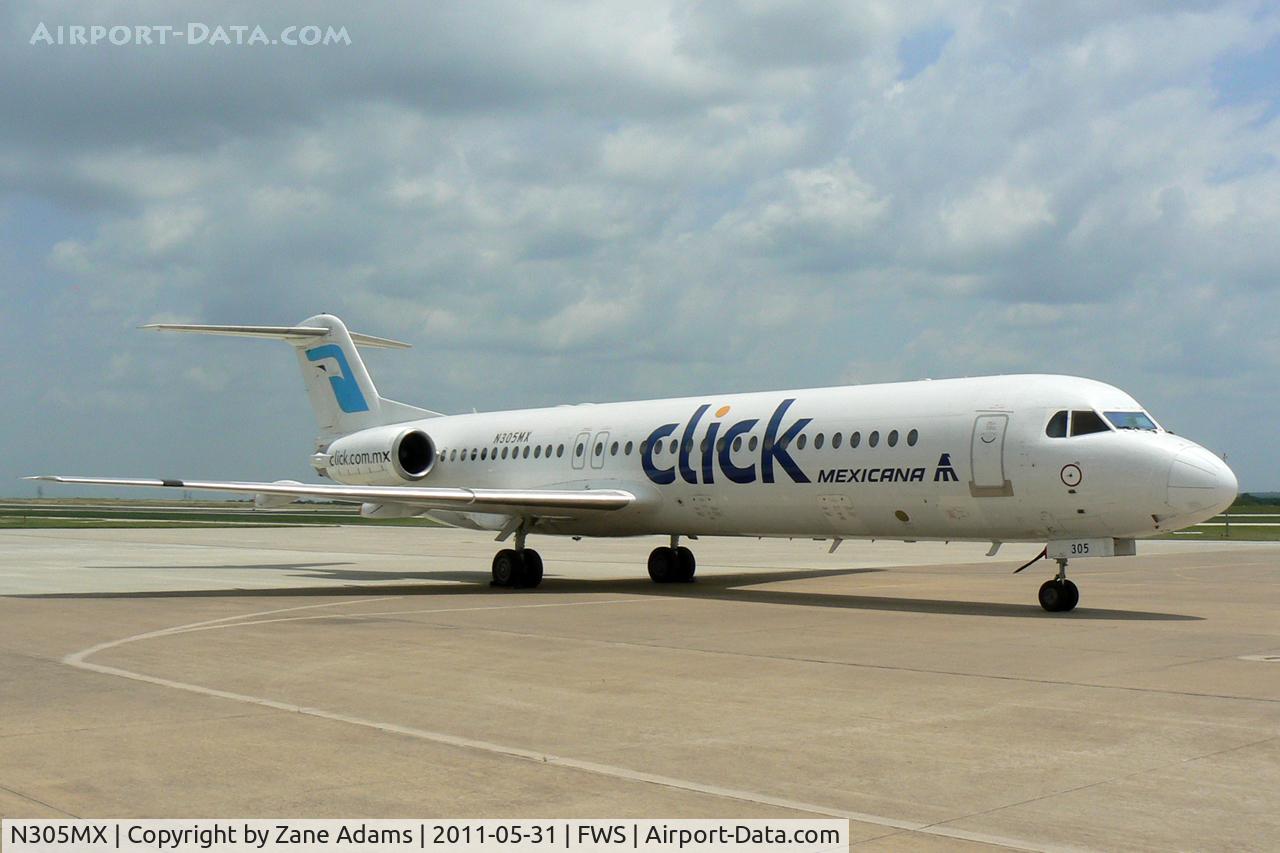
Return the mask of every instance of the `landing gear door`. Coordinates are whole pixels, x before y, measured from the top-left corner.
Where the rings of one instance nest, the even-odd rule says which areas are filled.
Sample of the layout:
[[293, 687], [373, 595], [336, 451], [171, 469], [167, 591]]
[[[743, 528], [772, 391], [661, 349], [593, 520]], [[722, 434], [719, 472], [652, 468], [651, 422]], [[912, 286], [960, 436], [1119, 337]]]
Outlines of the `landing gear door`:
[[586, 431], [579, 433], [574, 443], [572, 451], [571, 464], [573, 469], [583, 469], [585, 465], [590, 441], [590, 433]]
[[1008, 423], [1008, 414], [981, 414], [975, 419], [971, 442], [971, 471], [970, 492], [973, 497], [1000, 497], [1013, 495], [1012, 483], [1006, 478], [1005, 465], [1005, 441]]

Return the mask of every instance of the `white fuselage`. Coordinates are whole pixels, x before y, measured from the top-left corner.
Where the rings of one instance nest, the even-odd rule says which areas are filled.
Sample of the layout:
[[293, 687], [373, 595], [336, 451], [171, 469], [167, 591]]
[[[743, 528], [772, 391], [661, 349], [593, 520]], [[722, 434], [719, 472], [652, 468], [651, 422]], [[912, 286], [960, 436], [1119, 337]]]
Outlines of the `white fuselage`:
[[[1042, 541], [1081, 537], [1142, 538], [1197, 523], [1221, 511], [1236, 495], [1236, 479], [1224, 462], [1194, 443], [1159, 429], [1113, 429], [1053, 438], [1050, 422], [1058, 412], [1142, 412], [1133, 397], [1105, 383], [1065, 376], [1020, 375], [708, 396], [445, 416], [394, 425], [423, 431], [434, 443], [435, 461], [419, 485], [476, 488], [624, 489], [638, 497], [626, 510], [570, 519], [539, 518], [539, 532], [580, 535], [682, 534], [1017, 541]], [[346, 484], [403, 485], [407, 482], [387, 462], [320, 452], [312, 462], [330, 478]], [[435, 510], [430, 514], [450, 524], [500, 530], [506, 517]]]

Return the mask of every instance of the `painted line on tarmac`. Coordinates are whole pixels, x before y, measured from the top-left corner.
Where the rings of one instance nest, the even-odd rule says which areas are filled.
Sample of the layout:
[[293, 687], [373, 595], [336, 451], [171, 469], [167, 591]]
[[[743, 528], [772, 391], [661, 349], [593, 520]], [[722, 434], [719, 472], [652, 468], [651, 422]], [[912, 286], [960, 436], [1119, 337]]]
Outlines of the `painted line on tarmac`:
[[[1045, 844], [928, 823], [847, 810], [826, 805], [807, 803], [761, 793], [719, 786], [471, 738], [370, 719], [314, 707], [301, 706], [264, 697], [233, 692], [88, 662], [87, 658], [99, 652], [140, 641], [199, 631], [293, 620], [297, 616], [266, 620], [257, 618], [284, 613], [400, 599], [401, 595], [276, 609], [192, 623], [142, 633], [94, 645], [63, 657], [63, 663], [79, 669], [201, 695], [332, 721], [449, 746], [682, 791], [837, 818], [909, 832], [1029, 851], [1072, 851], [1080, 848]], [[522, 609], [628, 603], [655, 600], [648, 596], [639, 600], [632, 599], [523, 605], [394, 611], [383, 613], [349, 614], [349, 618], [396, 614]]]
[[[522, 605], [503, 605], [470, 607], [397, 610], [281, 617], [272, 619], [253, 619], [254, 613], [243, 618], [247, 621], [227, 622], [223, 624], [199, 624], [165, 631], [165, 636], [170, 636], [204, 631], [226, 629], [287, 622], [328, 619], [341, 619], [354, 620], [379, 617], [424, 614], [496, 611], [562, 607], [635, 604], [650, 603], [643, 598], [596, 601], [564, 602]], [[388, 599], [367, 599], [361, 601], [376, 601]]]
[[83, 663], [85, 658], [108, 649], [139, 641], [166, 636], [201, 627], [233, 622], [241, 619], [296, 611], [393, 600], [402, 596], [387, 596], [377, 598], [361, 599], [275, 609], [208, 620], [142, 633], [117, 640], [103, 642], [63, 657], [62, 662], [69, 665], [79, 667], [92, 667], [97, 665]]

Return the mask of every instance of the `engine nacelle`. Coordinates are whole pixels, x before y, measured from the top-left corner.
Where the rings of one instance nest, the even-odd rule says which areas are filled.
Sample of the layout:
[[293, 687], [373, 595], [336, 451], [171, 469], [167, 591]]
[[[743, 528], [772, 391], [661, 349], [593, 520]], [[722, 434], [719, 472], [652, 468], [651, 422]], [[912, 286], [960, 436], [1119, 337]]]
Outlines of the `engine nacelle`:
[[323, 467], [327, 476], [339, 482], [368, 485], [396, 485], [406, 482], [417, 482], [426, 477], [434, 466], [436, 458], [436, 448], [431, 438], [422, 430], [401, 425], [392, 425], [364, 430], [335, 440], [328, 448], [323, 459]]

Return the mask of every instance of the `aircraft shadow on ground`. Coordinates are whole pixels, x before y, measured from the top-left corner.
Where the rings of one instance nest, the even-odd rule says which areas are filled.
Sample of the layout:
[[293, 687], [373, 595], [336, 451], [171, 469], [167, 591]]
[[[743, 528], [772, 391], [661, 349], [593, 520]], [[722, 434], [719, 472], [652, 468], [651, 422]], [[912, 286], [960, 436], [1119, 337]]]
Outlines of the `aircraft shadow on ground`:
[[209, 569], [251, 568], [300, 571], [300, 577], [353, 582], [342, 586], [287, 587], [29, 594], [8, 597], [47, 599], [113, 599], [327, 597], [379, 595], [427, 597], [487, 594], [500, 594], [544, 599], [550, 594], [573, 594], [648, 595], [747, 603], [932, 614], [1013, 618], [1060, 618], [1103, 621], [1202, 621], [1202, 617], [1173, 613], [1080, 607], [1069, 614], [1048, 614], [1035, 603], [1024, 604], [850, 594], [780, 589], [759, 589], [754, 587], [783, 582], [838, 577], [889, 571], [881, 568], [857, 568], [700, 575], [693, 584], [656, 584], [643, 577], [593, 580], [547, 576], [538, 590], [498, 590], [491, 586], [489, 571], [459, 570], [408, 572], [344, 570], [327, 567], [353, 565], [349, 563], [280, 563], [251, 565], [187, 567]]

